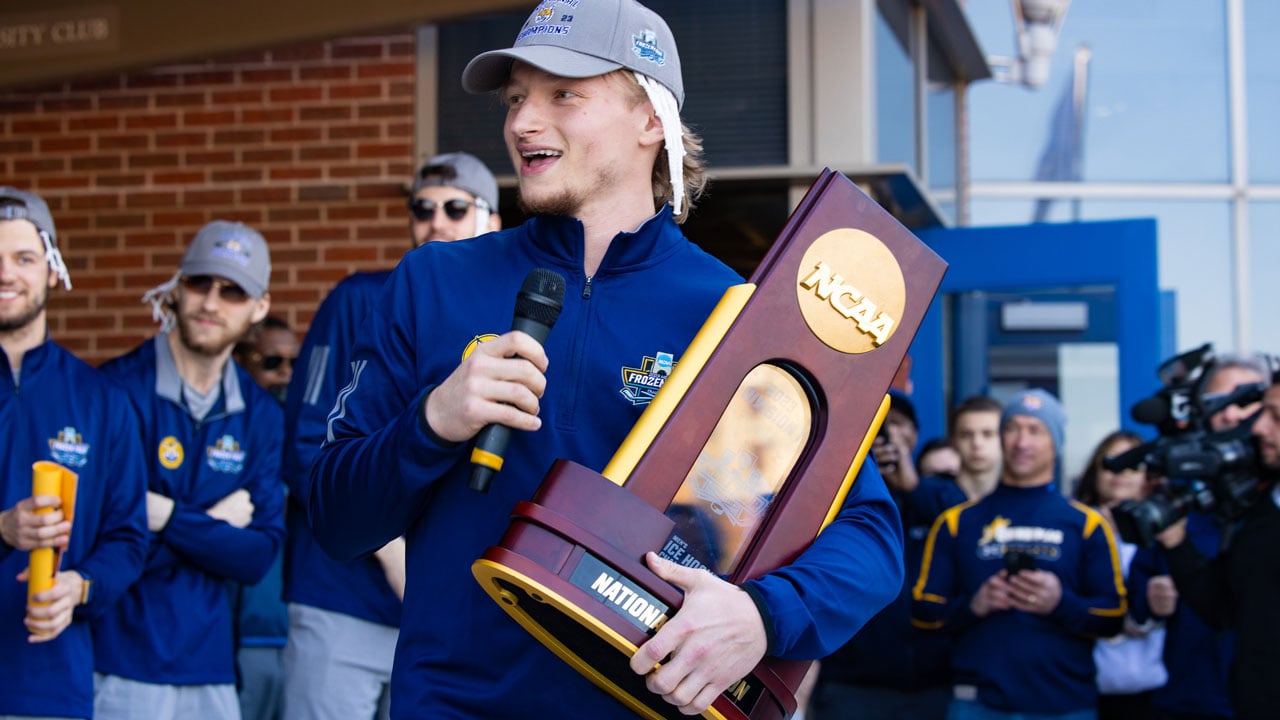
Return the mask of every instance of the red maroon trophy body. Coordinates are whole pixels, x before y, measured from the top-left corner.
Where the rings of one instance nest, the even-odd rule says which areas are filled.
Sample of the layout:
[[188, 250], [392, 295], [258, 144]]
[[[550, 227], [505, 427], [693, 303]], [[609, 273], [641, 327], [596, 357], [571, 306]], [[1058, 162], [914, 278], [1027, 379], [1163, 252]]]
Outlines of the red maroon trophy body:
[[[678, 563], [705, 568], [737, 584], [794, 561], [840, 509], [888, 406], [885, 394], [941, 281], [946, 264], [845, 177], [828, 170], [815, 182], [748, 283], [729, 289], [603, 474], [564, 460], [556, 463], [533, 498], [513, 507], [511, 524], [501, 540], [472, 566], [479, 583], [512, 617], [569, 664], [645, 718], [680, 718], [679, 710], [645, 688], [644, 678], [629, 670], [629, 657], [681, 606], [681, 592], [648, 570], [642, 558], [650, 550]], [[732, 720], [770, 720], [788, 717], [796, 710], [795, 693], [810, 663], [766, 657], [750, 674], [724, 692], [702, 716]]]

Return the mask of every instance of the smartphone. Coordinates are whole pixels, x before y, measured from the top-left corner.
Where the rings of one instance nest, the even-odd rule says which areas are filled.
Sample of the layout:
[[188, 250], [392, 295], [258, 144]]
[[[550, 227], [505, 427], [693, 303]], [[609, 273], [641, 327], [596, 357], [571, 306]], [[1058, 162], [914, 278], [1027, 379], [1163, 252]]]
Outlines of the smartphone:
[[1012, 577], [1021, 571], [1036, 569], [1036, 564], [1035, 557], [1028, 553], [1018, 550], [1008, 550], [1003, 556], [1005, 568], [1009, 577]]

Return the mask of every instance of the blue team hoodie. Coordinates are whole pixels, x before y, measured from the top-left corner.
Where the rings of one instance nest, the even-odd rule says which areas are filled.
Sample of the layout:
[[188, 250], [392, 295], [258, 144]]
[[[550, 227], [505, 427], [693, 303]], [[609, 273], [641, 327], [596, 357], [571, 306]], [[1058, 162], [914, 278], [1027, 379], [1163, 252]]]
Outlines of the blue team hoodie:
[[[204, 421], [193, 420], [182, 401], [181, 383], [164, 333], [105, 365], [102, 370], [125, 386], [139, 409], [149, 470], [149, 489], [176, 501], [170, 521], [159, 533], [152, 534], [146, 571], [119, 602], [94, 625], [97, 671], [152, 684], [226, 684], [235, 682], [232, 624], [228, 580], [253, 584], [263, 577], [280, 548], [283, 532], [283, 491], [278, 474], [283, 418], [278, 403], [229, 358], [225, 366], [218, 400]], [[248, 490], [255, 509], [251, 524], [242, 529], [208, 516], [205, 510], [240, 487]]]
[[0, 693], [0, 715], [91, 717], [93, 706], [93, 641], [88, 618], [101, 616], [140, 574], [145, 561], [147, 537], [144, 507], [145, 471], [138, 420], [124, 390], [56, 344], [48, 341], [24, 354], [19, 384], [13, 377], [8, 358], [0, 352], [0, 438], [4, 438], [4, 474], [0, 484], [0, 507], [7, 509], [31, 495], [32, 463], [42, 459], [57, 462], [79, 474], [73, 529], [60, 569], [80, 571], [93, 579], [90, 603], [77, 607], [71, 623], [54, 641], [31, 644], [23, 620], [26, 613], [26, 585], [13, 578], [27, 566], [29, 554], [0, 543], [0, 670], [4, 688]]
[[[645, 368], [660, 352], [679, 356], [729, 285], [741, 281], [731, 270], [683, 238], [666, 207], [634, 232], [617, 235], [593, 278], [583, 276], [583, 225], [570, 218], [536, 217], [516, 228], [454, 243], [430, 243], [408, 253], [386, 285], [356, 349], [353, 379], [333, 410], [333, 440], [322, 448], [303, 493], [317, 538], [335, 557], [352, 558], [372, 551], [397, 535], [407, 534], [408, 583], [392, 682], [392, 711], [395, 718], [635, 717], [530, 637], [483, 592], [471, 575], [470, 564], [503, 535], [514, 503], [531, 497], [554, 460], [564, 457], [600, 471], [644, 409], [643, 396], [625, 385], [626, 368]], [[855, 482], [842, 512], [795, 563], [749, 583], [767, 608], [772, 654], [793, 658], [817, 658], [834, 650], [893, 597], [902, 582], [900, 521], [879, 475], [869, 461]], [[502, 469], [486, 495], [467, 489], [469, 446], [437, 443], [423, 426], [422, 406], [426, 393], [458, 365], [466, 348], [476, 337], [510, 329], [516, 292], [532, 267], [554, 268], [568, 279], [564, 307], [545, 343], [550, 361], [540, 411], [542, 430], [514, 434]]]
[[[987, 497], [949, 509], [935, 523], [928, 538], [920, 575], [914, 588], [913, 620], [921, 627], [948, 630], [956, 635], [952, 659], [956, 683], [976, 686], [980, 702], [1006, 712], [1060, 714], [1096, 707], [1097, 693], [1092, 652], [1095, 638], [1112, 636], [1121, 630], [1126, 604], [1122, 573], [1109, 525], [1096, 510], [1062, 497], [1053, 483], [1028, 489], [1001, 484]], [[1062, 600], [1047, 617], [1008, 609], [977, 618], [970, 610], [970, 600], [984, 582], [1003, 568], [1005, 551], [1018, 549], [1035, 555], [1038, 569], [1053, 571], [1062, 584]]]
[[300, 490], [306, 485], [311, 465], [327, 434], [327, 418], [340, 389], [348, 382], [353, 351], [382, 287], [391, 272], [357, 273], [339, 283], [317, 310], [300, 351], [285, 405], [285, 444], [283, 454], [283, 476], [290, 489], [290, 510], [286, 515], [284, 599], [393, 627], [400, 624], [401, 602], [391, 588], [380, 563], [372, 555], [345, 563], [332, 559], [317, 543], [307, 520]]

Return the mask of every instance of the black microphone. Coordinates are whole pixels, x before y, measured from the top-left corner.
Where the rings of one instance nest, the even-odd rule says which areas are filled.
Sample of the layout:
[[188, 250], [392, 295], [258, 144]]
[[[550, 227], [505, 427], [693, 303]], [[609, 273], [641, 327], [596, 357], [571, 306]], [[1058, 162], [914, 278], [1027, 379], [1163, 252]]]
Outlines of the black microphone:
[[1131, 416], [1136, 422], [1152, 425], [1159, 425], [1171, 419], [1170, 399], [1162, 393], [1139, 400], [1131, 409]]
[[[512, 330], [523, 331], [540, 344], [544, 342], [562, 308], [566, 283], [564, 277], [550, 269], [536, 268], [527, 275], [516, 298]], [[511, 428], [496, 423], [485, 426], [478, 435], [471, 456], [473, 467], [469, 488], [479, 492], [486, 492], [493, 477], [502, 467], [504, 453], [510, 438]]]

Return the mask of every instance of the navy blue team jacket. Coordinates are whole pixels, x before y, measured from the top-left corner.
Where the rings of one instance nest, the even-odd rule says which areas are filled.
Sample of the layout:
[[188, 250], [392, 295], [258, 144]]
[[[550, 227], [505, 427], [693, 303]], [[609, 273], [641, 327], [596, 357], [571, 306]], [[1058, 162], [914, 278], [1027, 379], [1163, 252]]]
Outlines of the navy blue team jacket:
[[285, 555], [284, 599], [392, 627], [400, 624], [401, 602], [388, 583], [381, 564], [371, 556], [343, 563], [330, 557], [316, 541], [306, 517], [305, 505], [300, 500], [314, 459], [326, 437], [328, 416], [340, 390], [350, 380], [350, 364], [356, 343], [365, 327], [365, 320], [390, 272], [357, 273], [341, 281], [322, 303], [310, 325], [298, 357], [285, 406], [286, 430], [283, 457], [283, 476], [290, 489]]
[[[232, 622], [228, 580], [250, 584], [262, 579], [280, 548], [283, 534], [283, 488], [278, 479], [283, 420], [280, 405], [229, 358], [225, 367], [219, 398], [207, 417], [198, 422], [187, 412], [165, 333], [103, 366], [103, 370], [126, 387], [139, 410], [149, 473], [148, 489], [175, 500], [172, 517], [160, 532], [151, 534], [146, 570], [120, 601], [95, 624], [97, 671], [152, 684], [227, 684], [235, 682]], [[248, 490], [255, 509], [251, 525], [240, 529], [206, 514], [207, 509], [241, 487]]]
[[7, 356], [0, 355], [0, 436], [4, 441], [4, 475], [0, 482], [0, 507], [8, 509], [32, 494], [32, 462], [43, 460], [58, 462], [79, 475], [73, 527], [60, 569], [80, 571], [93, 579], [90, 603], [77, 608], [70, 625], [53, 641], [30, 644], [23, 618], [26, 613], [26, 585], [13, 578], [27, 566], [29, 554], [0, 543], [0, 670], [4, 689], [0, 691], [0, 715], [90, 717], [93, 709], [93, 641], [89, 618], [101, 617], [141, 573], [146, 558], [147, 532], [144, 501], [145, 469], [138, 419], [124, 391], [97, 371], [49, 340], [24, 354], [19, 383], [14, 379]]
[[[950, 509], [937, 519], [927, 541], [921, 572], [913, 591], [913, 619], [920, 627], [945, 629], [955, 633], [953, 660], [956, 683], [976, 686], [981, 703], [1003, 711], [1058, 714], [1096, 707], [1097, 690], [1092, 652], [1095, 638], [1112, 636], [1121, 630], [1126, 604], [1122, 572], [1109, 524], [1096, 510], [1062, 497], [1054, 484], [1026, 489], [1001, 484], [989, 496]], [[998, 611], [978, 619], [969, 608], [971, 599], [985, 581], [1004, 567], [1004, 553], [1016, 549], [1034, 555], [1038, 569], [1052, 571], [1061, 581], [1062, 599], [1047, 617], [1015, 610]]]

